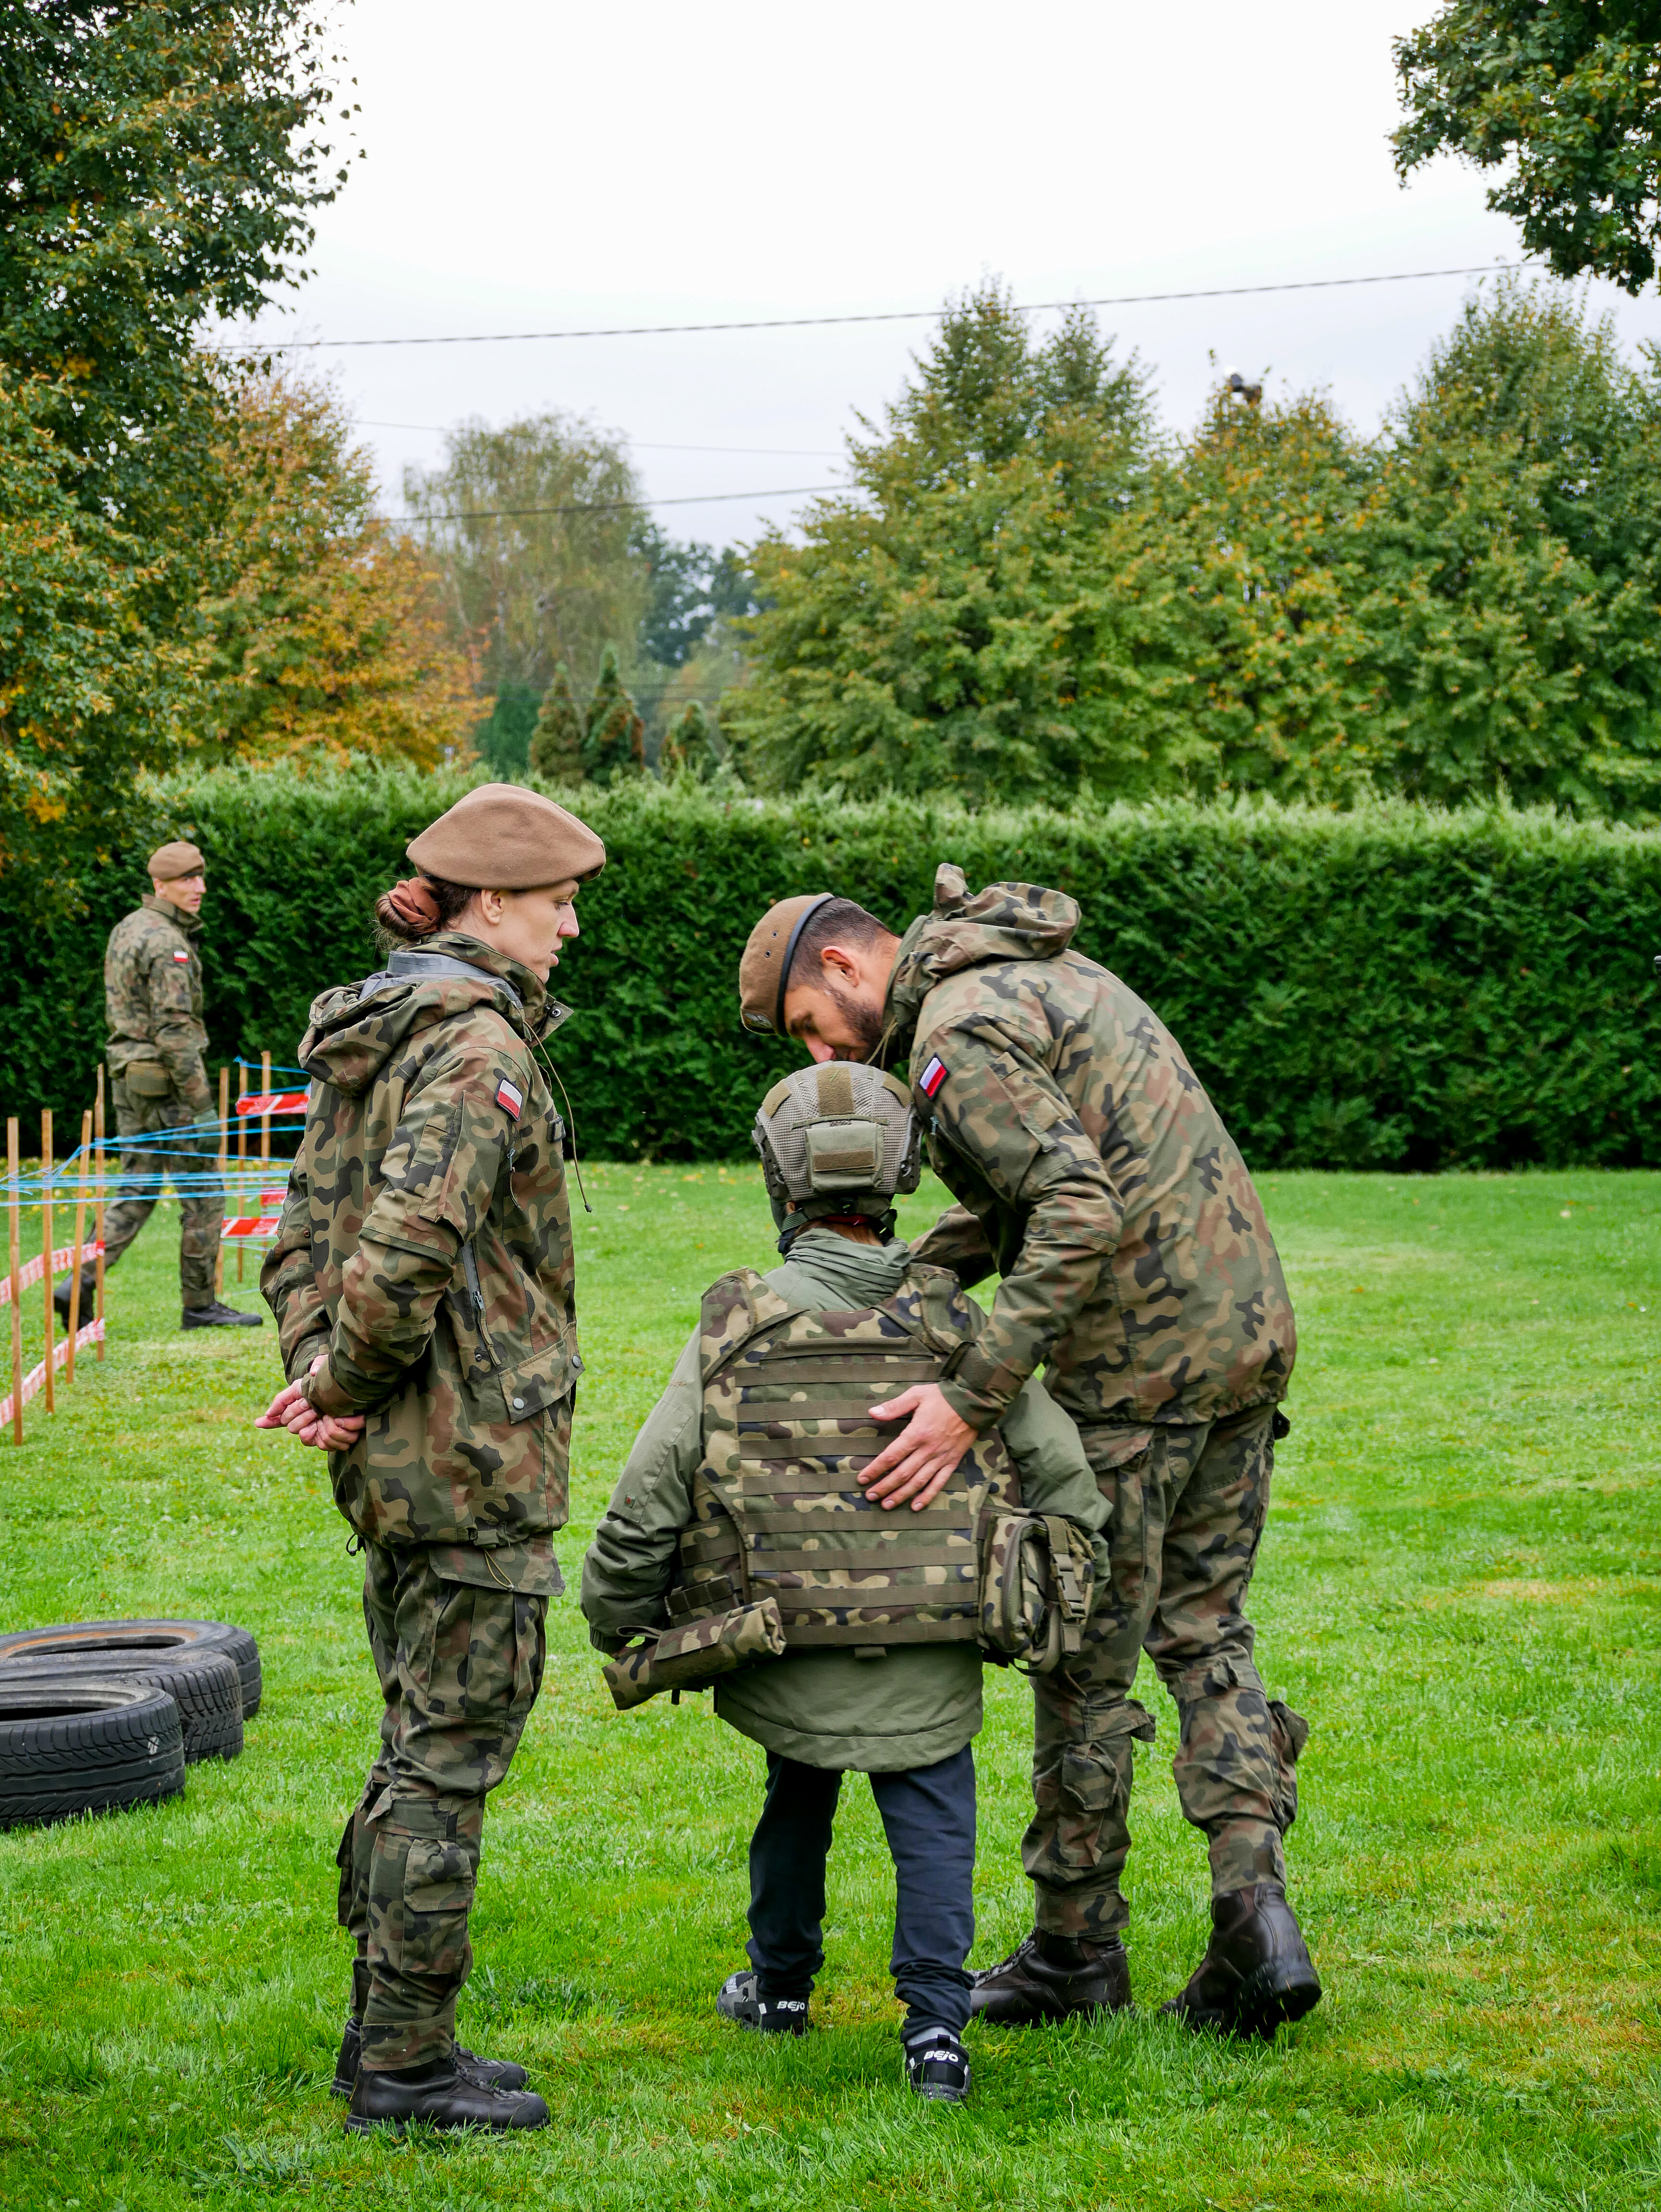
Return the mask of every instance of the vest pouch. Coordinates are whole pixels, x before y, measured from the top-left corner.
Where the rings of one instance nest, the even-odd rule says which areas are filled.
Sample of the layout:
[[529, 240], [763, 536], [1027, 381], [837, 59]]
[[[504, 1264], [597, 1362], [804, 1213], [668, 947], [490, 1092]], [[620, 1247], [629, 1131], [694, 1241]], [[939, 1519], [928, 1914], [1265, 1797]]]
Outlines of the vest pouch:
[[980, 1594], [980, 1639], [983, 1647], [1001, 1663], [1018, 1663], [1031, 1674], [1050, 1674], [1079, 1652], [1093, 1595], [1094, 1558], [1087, 1535], [1065, 1516], [1007, 1513], [989, 1516], [983, 1534]]
[[133, 1097], [149, 1100], [166, 1098], [171, 1096], [174, 1087], [172, 1079], [165, 1066], [159, 1063], [137, 1061], [130, 1064], [121, 1071], [118, 1079], [122, 1082]]
[[629, 1711], [665, 1691], [702, 1688], [725, 1674], [785, 1651], [785, 1636], [776, 1601], [770, 1598], [648, 1636], [621, 1651], [602, 1671], [618, 1711]]

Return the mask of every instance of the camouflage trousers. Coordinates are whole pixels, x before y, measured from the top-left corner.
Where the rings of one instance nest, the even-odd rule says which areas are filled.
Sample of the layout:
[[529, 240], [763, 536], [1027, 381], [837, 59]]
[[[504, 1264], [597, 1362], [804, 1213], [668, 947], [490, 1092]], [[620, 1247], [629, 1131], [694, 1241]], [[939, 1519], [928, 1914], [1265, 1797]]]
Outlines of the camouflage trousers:
[[[140, 1194], [119, 1196], [105, 1212], [106, 1270], [116, 1262], [149, 1218], [158, 1201], [158, 1178], [164, 1175], [189, 1176], [193, 1181], [178, 1193], [181, 1218], [180, 1261], [181, 1304], [186, 1308], [204, 1306], [213, 1301], [216, 1264], [223, 1218], [222, 1189], [216, 1181], [206, 1187], [193, 1179], [217, 1171], [216, 1150], [198, 1151], [188, 1143], [122, 1147], [120, 1163], [123, 1177], [140, 1179]], [[143, 1098], [131, 1095], [119, 1075], [111, 1085], [119, 1138], [149, 1135], [192, 1125], [196, 1116], [177, 1100]]]
[[1262, 1407], [1214, 1424], [1154, 1430], [1086, 1429], [1081, 1436], [1102, 1492], [1111, 1502], [1111, 1578], [1085, 1630], [1081, 1655], [1052, 1675], [1037, 1678], [1033, 1795], [1037, 1810], [1022, 1843], [1025, 1868], [1035, 1883], [1037, 1924], [1053, 1933], [1098, 1939], [1122, 1930], [1130, 1917], [1119, 1886], [1130, 1842], [1128, 1823], [1135, 1742], [1154, 1738], [1153, 1717], [1129, 1695], [1145, 1650], [1179, 1708], [1180, 1735], [1173, 1769], [1183, 1814], [1207, 1836], [1214, 1894], [1286, 1877], [1282, 1837], [1296, 1815], [1296, 1762], [1307, 1734], [1306, 1724], [1281, 1704], [1268, 1702], [1252, 1658], [1254, 1632], [1243, 1613], [1269, 1501], [1273, 1461], [1273, 1410]]
[[410, 2068], [447, 2055], [453, 2042], [455, 2003], [473, 1961], [467, 1928], [480, 1856], [485, 1796], [504, 1778], [543, 1680], [546, 1596], [442, 1579], [423, 1547], [366, 1544], [363, 1611], [384, 1699], [380, 1751], [340, 1840], [338, 1919], [356, 1942], [351, 2012], [362, 2028], [362, 2064], [371, 2070]]

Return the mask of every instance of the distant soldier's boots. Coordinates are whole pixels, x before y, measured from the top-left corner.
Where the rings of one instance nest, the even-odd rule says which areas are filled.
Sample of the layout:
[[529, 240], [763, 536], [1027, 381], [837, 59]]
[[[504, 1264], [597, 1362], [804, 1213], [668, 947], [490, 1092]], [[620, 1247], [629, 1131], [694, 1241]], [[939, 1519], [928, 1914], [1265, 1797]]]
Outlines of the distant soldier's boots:
[[480, 2080], [459, 2064], [457, 2052], [424, 2067], [389, 2071], [358, 2069], [344, 2123], [347, 2131], [366, 2135], [379, 2125], [399, 2130], [414, 2120], [440, 2130], [478, 2128], [497, 2133], [546, 2126], [551, 2117], [543, 2098], [526, 2089], [502, 2089]]
[[808, 2029], [809, 1996], [805, 1993], [764, 1999], [759, 1993], [759, 1975], [753, 1970], [745, 1969], [730, 1975], [716, 1996], [717, 2010], [721, 2016], [747, 2028], [764, 2033], [805, 2034]]
[[[83, 1326], [94, 1317], [96, 1287], [95, 1267], [83, 1267], [81, 1278], [81, 1292], [78, 1314], [79, 1323]], [[52, 1303], [60, 1322], [66, 1326], [70, 1318], [75, 1278], [73, 1273], [54, 1287]]]
[[[458, 2069], [488, 2087], [506, 2092], [526, 2088], [529, 2079], [525, 2069], [514, 2063], [486, 2060], [458, 2045], [453, 2051]], [[342, 2099], [350, 2099], [360, 2069], [361, 2033], [359, 2022], [349, 2017], [345, 2027], [330, 2094]]]
[[1269, 1882], [1226, 1893], [1213, 1899], [1213, 1932], [1205, 1958], [1183, 1990], [1161, 2008], [1195, 2028], [1269, 2039], [1281, 2024], [1301, 2019], [1320, 2001], [1321, 1985], [1297, 1922], [1280, 1884]]
[[255, 1313], [242, 1311], [216, 1300], [202, 1306], [184, 1308], [181, 1316], [181, 1330], [235, 1326], [256, 1327], [264, 1325], [264, 1316]]
[[1129, 1965], [1122, 1940], [1116, 1936], [1101, 1941], [1072, 1938], [1035, 1929], [1009, 1956], [993, 1967], [974, 1972], [970, 2001], [971, 2014], [1001, 2025], [1028, 2025], [1129, 2008], [1130, 2002]]

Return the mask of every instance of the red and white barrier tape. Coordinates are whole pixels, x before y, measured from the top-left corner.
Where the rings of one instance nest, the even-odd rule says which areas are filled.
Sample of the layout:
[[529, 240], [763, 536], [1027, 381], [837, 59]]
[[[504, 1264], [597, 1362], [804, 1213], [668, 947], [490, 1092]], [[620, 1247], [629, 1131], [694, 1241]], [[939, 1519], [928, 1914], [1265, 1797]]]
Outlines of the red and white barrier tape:
[[[46, 1270], [45, 1255], [37, 1254], [20, 1267], [20, 1291], [26, 1291], [41, 1281]], [[72, 1267], [74, 1263], [73, 1244], [56, 1249], [52, 1255], [52, 1270], [54, 1276]], [[9, 1305], [11, 1299], [11, 1277], [8, 1268], [0, 1273], [0, 1306]], [[94, 1261], [104, 1248], [94, 1241], [89, 1240], [82, 1243], [83, 1265]], [[26, 1387], [25, 1398], [31, 1395]]]
[[[42, 1361], [24, 1377], [21, 1395], [22, 1403], [26, 1405], [44, 1386], [46, 1372], [46, 1362]], [[105, 1325], [101, 1317], [88, 1323], [78, 1331], [75, 1340], [77, 1350], [102, 1340], [105, 1334]], [[52, 1359], [54, 1370], [63, 1368], [67, 1362], [70, 1346], [67, 1336], [53, 1346]], [[12, 1394], [9, 1393], [0, 1402], [0, 1431], [12, 1422], [15, 1409]], [[65, 1260], [72, 1260], [72, 1249]]]

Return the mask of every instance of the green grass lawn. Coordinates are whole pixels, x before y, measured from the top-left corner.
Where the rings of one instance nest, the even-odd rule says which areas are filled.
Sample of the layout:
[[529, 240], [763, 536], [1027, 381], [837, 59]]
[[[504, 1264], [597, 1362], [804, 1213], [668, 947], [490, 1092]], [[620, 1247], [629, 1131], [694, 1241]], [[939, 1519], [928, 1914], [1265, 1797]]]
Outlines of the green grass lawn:
[[[0, 2203], [100, 2211], [201, 2206], [911, 2208], [1391, 2206], [1640, 2208], [1661, 2203], [1661, 1715], [1658, 1714], [1657, 1322], [1661, 1320], [1661, 1176], [1567, 1174], [1512, 1178], [1271, 1176], [1263, 1193], [1291, 1273], [1305, 1343], [1254, 1600], [1264, 1680], [1312, 1723], [1289, 1853], [1294, 1894], [1329, 1995], [1270, 2050], [1194, 2039], [1156, 2015], [1200, 1955], [1207, 1929], [1204, 1850], [1180, 1819], [1169, 1773], [1176, 1713], [1145, 1668], [1160, 1741], [1141, 1756], [1130, 1875], [1135, 2017], [1059, 2031], [970, 2030], [976, 2087], [966, 2111], [921, 2107], [901, 2087], [887, 1961], [891, 1876], [867, 1789], [849, 1784], [833, 1857], [828, 1966], [810, 2039], [778, 2048], [716, 2022], [712, 1993], [741, 1954], [746, 1844], [762, 1757], [694, 1699], [615, 1715], [570, 1599], [552, 1608], [548, 1681], [511, 1778], [491, 1802], [462, 2030], [474, 2046], [526, 2061], [555, 2116], [545, 2135], [512, 2143], [347, 2139], [326, 2092], [347, 1984], [347, 1944], [333, 1925], [335, 1843], [369, 1756], [378, 1703], [349, 1558], [320, 1459], [249, 1426], [277, 1376], [274, 1332], [179, 1335], [173, 1217], [157, 1219], [111, 1281], [109, 1354], [0, 1459], [0, 1626], [124, 1613], [219, 1615], [259, 1635], [268, 1690], [242, 1759], [191, 1771], [184, 1797], [139, 1814], [0, 1837]], [[579, 1232], [584, 1353], [567, 1575], [709, 1278], [771, 1249], [756, 1172], [599, 1167]], [[982, 1741], [978, 1962], [996, 1958], [1029, 1924], [1017, 1848], [1027, 1803], [1028, 1691], [994, 1675]], [[939, 1190], [905, 1208], [920, 1227]]]

